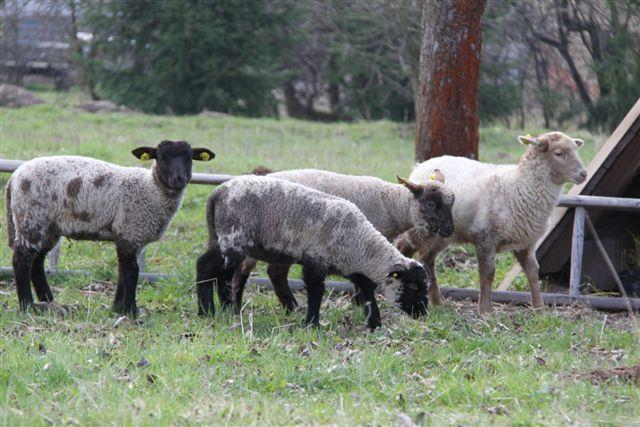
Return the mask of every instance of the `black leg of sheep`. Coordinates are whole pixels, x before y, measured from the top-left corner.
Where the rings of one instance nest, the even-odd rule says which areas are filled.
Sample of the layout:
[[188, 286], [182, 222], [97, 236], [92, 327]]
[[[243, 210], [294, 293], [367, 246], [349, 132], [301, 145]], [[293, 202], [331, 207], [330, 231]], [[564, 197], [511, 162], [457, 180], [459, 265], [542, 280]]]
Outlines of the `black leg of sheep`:
[[48, 251], [45, 250], [40, 252], [35, 258], [32, 265], [31, 273], [31, 277], [37, 297], [42, 302], [52, 302], [54, 298], [46, 277], [44, 263]]
[[381, 318], [375, 295], [376, 284], [366, 277], [360, 274], [355, 274], [349, 277], [358, 292], [354, 297], [358, 296], [362, 302], [358, 304], [363, 306], [367, 324], [372, 331], [381, 326]]
[[33, 296], [31, 290], [31, 272], [33, 261], [37, 251], [24, 247], [17, 247], [14, 249], [13, 260], [13, 266], [16, 286], [20, 307], [23, 310], [34, 306]]
[[327, 273], [316, 267], [309, 265], [303, 265], [303, 269], [302, 273], [307, 293], [308, 302], [306, 322], [315, 326], [319, 326], [319, 313], [322, 300], [325, 289], [324, 281], [326, 277]]
[[117, 247], [117, 252], [119, 264], [119, 269], [118, 286], [113, 305], [113, 310], [118, 313], [131, 315], [133, 317], [137, 317], [136, 292], [137, 284], [139, 273], [139, 269], [137, 259], [138, 248], [133, 248], [126, 245], [119, 244]]

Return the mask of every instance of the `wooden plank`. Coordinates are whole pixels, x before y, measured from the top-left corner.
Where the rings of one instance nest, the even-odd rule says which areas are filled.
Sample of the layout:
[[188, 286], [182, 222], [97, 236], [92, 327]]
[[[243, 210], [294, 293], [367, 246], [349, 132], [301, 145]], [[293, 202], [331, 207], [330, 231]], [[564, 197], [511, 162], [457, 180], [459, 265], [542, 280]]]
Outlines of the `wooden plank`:
[[572, 241], [571, 262], [570, 281], [569, 285], [570, 291], [570, 296], [575, 297], [579, 296], [580, 292], [579, 288], [580, 284], [584, 239], [585, 211], [586, 210], [582, 207], [575, 208], [573, 234]]

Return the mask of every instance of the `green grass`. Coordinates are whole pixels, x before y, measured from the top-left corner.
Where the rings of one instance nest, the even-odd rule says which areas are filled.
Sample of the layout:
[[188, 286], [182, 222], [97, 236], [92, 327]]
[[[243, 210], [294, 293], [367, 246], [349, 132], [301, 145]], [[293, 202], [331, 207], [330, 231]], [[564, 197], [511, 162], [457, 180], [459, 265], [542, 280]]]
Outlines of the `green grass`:
[[[148, 270], [172, 274], [171, 279], [139, 286], [138, 303], [144, 308], [139, 324], [126, 320], [115, 327], [117, 317], [108, 310], [118, 264], [111, 244], [64, 241], [59, 267], [90, 271], [88, 276], [53, 278], [55, 300], [70, 306], [66, 317], [52, 311], [42, 314], [19, 313], [14, 289], [8, 280], [0, 283], [0, 424], [4, 425], [71, 424], [165, 425], [170, 424], [390, 424], [402, 413], [430, 424], [550, 424], [635, 424], [640, 416], [640, 387], [620, 379], [598, 385], [571, 375], [593, 369], [637, 364], [640, 350], [628, 319], [580, 310], [534, 314], [524, 308], [501, 310], [484, 321], [476, 318], [472, 304], [453, 304], [431, 309], [427, 319], [411, 320], [383, 303], [383, 329], [368, 334], [361, 311], [351, 306], [344, 296], [331, 296], [323, 304], [321, 329], [304, 328], [302, 312], [285, 316], [272, 293], [249, 289], [242, 318], [223, 313], [212, 322], [195, 316], [194, 261], [205, 247], [206, 233], [203, 206], [211, 187], [190, 185], [183, 205], [162, 241], [147, 247]], [[392, 179], [397, 174], [408, 175], [412, 165], [412, 128], [392, 123], [316, 124], [290, 120], [150, 116], [137, 113], [94, 115], [69, 109], [81, 96], [41, 92], [48, 103], [23, 110], [0, 110], [0, 157], [27, 159], [40, 155], [65, 154], [87, 155], [126, 165], [140, 164], [129, 152], [135, 146], [153, 144], [162, 139], [178, 138], [212, 148], [218, 155], [212, 162], [195, 165], [197, 172], [244, 173], [261, 164], [275, 169], [313, 167]], [[485, 161], [515, 162], [523, 150], [514, 137], [522, 132], [536, 134], [540, 129], [513, 130], [500, 127], [481, 128], [481, 156]], [[474, 287], [478, 276], [471, 262], [456, 269], [438, 266], [444, 285]], [[10, 265], [10, 251], [6, 246], [5, 203], [0, 203], [0, 265]], [[587, 140], [582, 156], [590, 160], [604, 137], [581, 132], [570, 132]], [[498, 259], [498, 283], [513, 259], [505, 255]]]

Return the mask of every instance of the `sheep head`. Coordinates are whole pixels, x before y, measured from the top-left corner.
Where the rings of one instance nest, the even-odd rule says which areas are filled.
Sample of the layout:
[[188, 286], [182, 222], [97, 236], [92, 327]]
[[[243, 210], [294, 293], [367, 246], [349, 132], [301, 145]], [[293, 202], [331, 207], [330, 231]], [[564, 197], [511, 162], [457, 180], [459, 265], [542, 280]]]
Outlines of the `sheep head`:
[[406, 264], [396, 264], [388, 272], [384, 289], [385, 298], [408, 314], [415, 318], [420, 316], [426, 314], [428, 303], [428, 288], [429, 284], [428, 273], [422, 265], [415, 261], [407, 259]]
[[572, 182], [576, 184], [580, 184], [586, 180], [587, 176], [586, 170], [578, 154], [577, 149], [583, 145], [584, 141], [580, 139], [571, 137], [561, 132], [550, 132], [534, 137], [529, 135], [517, 137], [520, 142], [531, 147], [524, 156], [523, 161], [527, 162], [534, 159], [543, 161], [548, 167], [552, 182], [556, 184], [560, 185], [566, 182]]
[[410, 205], [410, 219], [414, 226], [420, 228], [428, 228], [431, 232], [439, 234], [443, 237], [449, 237], [454, 231], [453, 219], [451, 210], [455, 199], [453, 192], [444, 185], [445, 177], [439, 170], [434, 170], [429, 181], [418, 183], [411, 182], [398, 176], [397, 175], [398, 182], [406, 187], [413, 195], [412, 203]]
[[133, 150], [132, 154], [140, 160], [149, 160], [153, 159], [156, 161], [153, 170], [154, 175], [159, 182], [165, 187], [170, 190], [176, 192], [182, 191], [191, 179], [192, 173], [192, 160], [205, 161], [209, 161], [215, 157], [215, 153], [205, 148], [192, 148], [186, 141], [172, 141], [164, 140], [156, 147], [139, 147]]

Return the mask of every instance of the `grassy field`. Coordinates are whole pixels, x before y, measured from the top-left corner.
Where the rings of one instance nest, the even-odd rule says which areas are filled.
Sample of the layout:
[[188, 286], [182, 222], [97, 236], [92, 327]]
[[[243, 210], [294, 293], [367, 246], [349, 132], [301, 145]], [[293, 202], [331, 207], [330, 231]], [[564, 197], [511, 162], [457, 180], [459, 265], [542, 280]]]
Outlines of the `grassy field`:
[[[52, 279], [57, 301], [68, 305], [66, 313], [23, 314], [17, 310], [17, 298], [10, 280], [0, 281], [0, 418], [2, 425], [61, 424], [165, 425], [170, 424], [380, 424], [465, 424], [601, 424], [632, 425], [640, 420], [640, 388], [637, 383], [611, 377], [607, 369], [638, 364], [640, 352], [633, 322], [624, 315], [609, 315], [578, 309], [533, 313], [523, 308], [498, 307], [495, 315], [483, 320], [476, 317], [473, 305], [449, 302], [416, 322], [383, 303], [383, 329], [368, 334], [362, 313], [340, 295], [330, 295], [323, 304], [321, 329], [304, 328], [302, 312], [285, 316], [272, 293], [249, 289], [241, 318], [223, 312], [214, 322], [195, 317], [194, 263], [207, 242], [203, 206], [212, 187], [190, 185], [183, 205], [163, 240], [147, 247], [148, 270], [172, 274], [170, 279], [139, 286], [138, 302], [143, 308], [139, 321], [119, 320], [109, 309], [117, 267], [113, 245], [64, 241], [59, 267], [90, 271], [90, 275]], [[390, 123], [318, 124], [289, 120], [150, 116], [136, 113], [95, 115], [71, 110], [81, 95], [42, 92], [48, 103], [22, 110], [0, 110], [0, 157], [25, 159], [48, 154], [85, 154], [125, 165], [140, 164], [129, 152], [136, 146], [154, 144], [162, 139], [181, 139], [213, 149], [218, 155], [213, 162], [195, 165], [197, 172], [244, 173], [259, 165], [280, 169], [312, 167], [392, 179], [396, 174], [408, 175], [412, 166], [412, 127]], [[513, 130], [500, 127], [481, 128], [481, 158], [504, 163], [516, 161], [523, 150], [514, 137], [522, 132], [535, 134], [542, 129]], [[476, 287], [477, 276], [473, 262], [438, 266], [444, 286]], [[10, 265], [11, 254], [6, 245], [5, 204], [0, 203], [0, 265]], [[605, 138], [579, 131], [571, 133], [588, 141], [581, 153], [586, 162]], [[513, 259], [508, 255], [499, 257], [497, 283]], [[8, 178], [0, 174], [2, 187]]]

